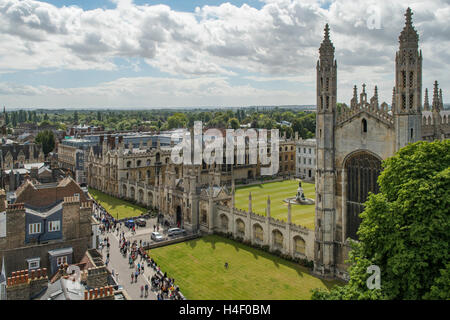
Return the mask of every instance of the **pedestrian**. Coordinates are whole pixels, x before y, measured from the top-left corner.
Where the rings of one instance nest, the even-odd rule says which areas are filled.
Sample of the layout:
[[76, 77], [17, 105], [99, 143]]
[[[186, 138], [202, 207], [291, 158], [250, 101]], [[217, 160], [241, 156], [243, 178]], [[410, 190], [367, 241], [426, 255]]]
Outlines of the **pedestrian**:
[[142, 264], [141, 266], [142, 274], [144, 274], [144, 265]]
[[148, 291], [149, 287], [148, 284], [145, 284], [145, 297], [149, 296], [148, 295]]
[[116, 280], [118, 283], [119, 279], [119, 274], [120, 273], [116, 272]]
[[136, 270], [135, 277], [135, 282], [137, 282], [138, 274], [138, 273]]
[[144, 287], [145, 286], [141, 285], [141, 299], [143, 297], [144, 293]]
[[131, 283], [133, 283], [134, 278], [134, 274], [132, 271], [131, 276]]

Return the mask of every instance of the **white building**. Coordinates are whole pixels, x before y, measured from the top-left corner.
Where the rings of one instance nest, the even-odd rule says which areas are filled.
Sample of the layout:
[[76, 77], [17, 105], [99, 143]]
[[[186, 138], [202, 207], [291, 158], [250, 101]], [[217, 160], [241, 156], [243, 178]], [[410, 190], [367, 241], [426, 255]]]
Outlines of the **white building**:
[[299, 138], [296, 142], [296, 175], [302, 179], [312, 181], [314, 181], [315, 174], [316, 160], [315, 153], [316, 155], [316, 139], [308, 139], [304, 140]]

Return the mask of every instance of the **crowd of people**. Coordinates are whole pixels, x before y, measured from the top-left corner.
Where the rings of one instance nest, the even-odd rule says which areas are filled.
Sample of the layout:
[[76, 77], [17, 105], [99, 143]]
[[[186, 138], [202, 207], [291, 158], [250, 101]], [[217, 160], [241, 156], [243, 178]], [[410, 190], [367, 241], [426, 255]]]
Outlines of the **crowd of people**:
[[[104, 248], [106, 248], [106, 256], [105, 265], [108, 266], [110, 258], [110, 244], [108, 234], [114, 232], [119, 238], [119, 249], [124, 259], [128, 259], [130, 269], [134, 269], [131, 273], [131, 283], [137, 283], [139, 277], [144, 275], [144, 271], [146, 266], [150, 268], [154, 271], [153, 275], [147, 279], [151, 284], [151, 290], [156, 293], [157, 300], [180, 300], [184, 298], [179, 289], [179, 287], [174, 285], [175, 279], [167, 277], [167, 273], [162, 273], [159, 266], [148, 254], [144, 248], [142, 238], [140, 241], [127, 239], [123, 228], [123, 223], [115, 219], [98, 203], [94, 201], [94, 215], [100, 223], [100, 228], [101, 232], [104, 237], [99, 245], [102, 253]], [[148, 283], [140, 286], [141, 297], [147, 297], [150, 289]], [[132, 230], [129, 226], [128, 229], [133, 235], [135, 232], [134, 226]], [[118, 280], [118, 274], [113, 271], [112, 275]], [[159, 225], [153, 227], [159, 230]]]

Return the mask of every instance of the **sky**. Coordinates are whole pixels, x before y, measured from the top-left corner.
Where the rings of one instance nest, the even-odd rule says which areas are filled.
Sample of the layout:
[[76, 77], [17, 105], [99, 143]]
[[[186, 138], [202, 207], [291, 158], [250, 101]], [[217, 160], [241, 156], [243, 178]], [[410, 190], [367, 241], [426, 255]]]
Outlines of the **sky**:
[[413, 11], [413, 23], [419, 34], [419, 45], [423, 55], [423, 91], [437, 80], [442, 88], [444, 103], [450, 88], [450, 0], [395, 1], [389, 0], [199, 0], [49, 0], [45, 1], [23, 0], [0, 0], [0, 104], [10, 108], [154, 108], [215, 106], [216, 107], [268, 105], [314, 105], [316, 101], [315, 69], [325, 23], [329, 23], [331, 40], [334, 44], [338, 70], [338, 102], [350, 103], [353, 85], [357, 85], [359, 93], [364, 82], [370, 98], [373, 94], [374, 85], [378, 85], [379, 99], [391, 104], [394, 81], [395, 55], [398, 48], [398, 37], [404, 25], [404, 13], [409, 5]]

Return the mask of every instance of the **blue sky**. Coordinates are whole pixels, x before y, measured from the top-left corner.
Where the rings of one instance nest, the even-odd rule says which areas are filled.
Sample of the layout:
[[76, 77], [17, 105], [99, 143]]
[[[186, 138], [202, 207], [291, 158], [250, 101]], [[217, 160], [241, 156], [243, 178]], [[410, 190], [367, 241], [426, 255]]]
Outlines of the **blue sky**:
[[[0, 3], [0, 91], [0, 101], [8, 107], [129, 107], [227, 106], [315, 104], [315, 68], [325, 23], [329, 23], [338, 63], [338, 101], [349, 103], [354, 85], [360, 87], [365, 82], [370, 97], [374, 86], [378, 86], [380, 99], [390, 104], [392, 88], [394, 84], [394, 59], [398, 44], [398, 36], [403, 27], [405, 9], [409, 4], [415, 13], [413, 20], [420, 36], [420, 45], [424, 55], [423, 88], [431, 88], [434, 80], [438, 80], [444, 92], [449, 88], [450, 34], [448, 23], [450, 12], [444, 0], [395, 2], [387, 0], [285, 0], [189, 1], [163, 0], [157, 1], [133, 0], [56, 0], [52, 1], [18, 0], [5, 0]], [[375, 28], [369, 26], [369, 21], [377, 21]]]

